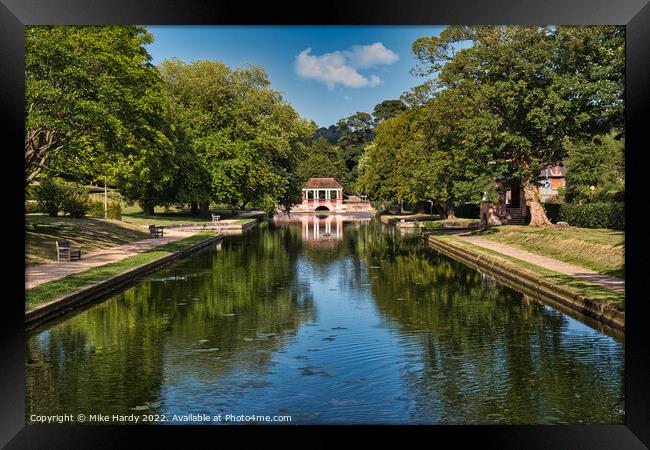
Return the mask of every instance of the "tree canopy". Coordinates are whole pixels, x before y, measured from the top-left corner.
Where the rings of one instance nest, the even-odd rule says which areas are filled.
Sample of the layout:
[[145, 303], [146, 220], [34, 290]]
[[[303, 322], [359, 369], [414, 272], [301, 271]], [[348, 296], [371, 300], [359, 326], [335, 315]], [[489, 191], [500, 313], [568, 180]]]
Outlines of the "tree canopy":
[[[279, 203], [288, 209], [300, 196], [301, 182], [294, 172], [316, 127], [313, 123], [301, 118], [277, 91], [271, 89], [267, 75], [261, 67], [253, 65], [234, 70], [219, 61], [196, 61], [188, 65], [176, 59], [162, 62], [160, 69], [168, 90], [173, 109], [177, 111], [179, 126], [184, 129], [197, 155], [197, 163], [207, 171], [210, 182], [202, 191], [211, 193], [212, 200], [243, 208], [248, 204], [271, 212]], [[202, 202], [201, 193], [188, 190], [183, 194]]]
[[151, 148], [168, 145], [167, 136], [160, 132], [162, 107], [161, 100], [162, 86], [160, 78], [144, 46], [152, 41], [152, 36], [143, 27], [129, 26], [26, 26], [26, 81], [25, 184], [29, 184], [45, 171], [50, 174], [90, 180], [109, 175], [106, 171], [121, 157], [128, 157], [142, 147]]
[[[620, 127], [623, 117], [623, 83], [624, 31], [620, 26], [594, 27], [450, 26], [437, 37], [420, 38], [413, 43], [413, 52], [422, 64], [415, 72], [426, 75], [437, 72], [436, 89], [471, 89], [477, 92], [489, 114], [497, 121], [494, 161], [497, 166], [495, 171], [508, 180], [519, 180], [524, 187], [527, 201], [531, 208], [532, 224], [549, 223], [540, 205], [537, 178], [540, 169], [563, 159], [566, 155], [563, 143], [565, 137], [582, 137], [608, 131], [613, 127]], [[468, 42], [472, 45], [459, 49], [460, 44]]]

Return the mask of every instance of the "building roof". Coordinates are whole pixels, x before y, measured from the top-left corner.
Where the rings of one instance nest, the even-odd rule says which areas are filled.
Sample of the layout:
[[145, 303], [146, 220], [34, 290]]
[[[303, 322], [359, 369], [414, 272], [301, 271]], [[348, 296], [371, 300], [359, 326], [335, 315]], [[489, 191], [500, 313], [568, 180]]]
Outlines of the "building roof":
[[562, 178], [566, 176], [566, 168], [561, 164], [557, 165], [549, 166], [542, 170], [539, 175], [540, 178]]
[[304, 185], [305, 188], [312, 188], [323, 189], [321, 188], [330, 189], [342, 189], [342, 185], [334, 178], [310, 178]]

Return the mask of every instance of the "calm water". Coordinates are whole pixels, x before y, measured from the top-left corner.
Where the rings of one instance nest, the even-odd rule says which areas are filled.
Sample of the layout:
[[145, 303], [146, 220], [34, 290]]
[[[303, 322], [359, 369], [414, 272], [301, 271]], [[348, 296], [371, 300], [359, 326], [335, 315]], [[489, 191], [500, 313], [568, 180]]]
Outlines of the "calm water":
[[240, 236], [227, 237], [218, 248], [212, 248], [141, 279], [135, 286], [62, 322], [32, 333], [27, 340], [27, 418], [32, 414], [166, 414], [292, 415], [293, 423], [427, 423], [439, 424], [532, 423], [622, 423], [616, 409], [623, 407], [624, 346], [619, 341], [509, 289], [490, 282], [479, 273], [423, 247], [421, 243], [373, 221], [349, 221], [340, 215], [323, 219], [303, 217], [302, 221], [267, 223]]

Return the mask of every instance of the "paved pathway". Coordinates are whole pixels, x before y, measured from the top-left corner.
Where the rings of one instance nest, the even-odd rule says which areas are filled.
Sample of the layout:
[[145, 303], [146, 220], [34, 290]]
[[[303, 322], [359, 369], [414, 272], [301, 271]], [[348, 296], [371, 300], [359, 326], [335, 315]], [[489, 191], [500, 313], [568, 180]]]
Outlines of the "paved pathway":
[[153, 238], [145, 239], [126, 244], [113, 247], [84, 254], [82, 246], [82, 258], [78, 260], [42, 264], [26, 266], [25, 273], [25, 288], [30, 289], [43, 283], [63, 278], [69, 275], [87, 270], [94, 267], [121, 260], [152, 248], [196, 234], [198, 231], [187, 231], [165, 230], [163, 238]]
[[619, 292], [625, 293], [625, 280], [620, 278], [601, 274], [592, 270], [570, 264], [522, 250], [512, 246], [492, 241], [476, 236], [467, 236], [455, 235], [459, 239], [484, 248], [535, 264], [544, 268], [570, 276], [579, 279], [591, 282]]

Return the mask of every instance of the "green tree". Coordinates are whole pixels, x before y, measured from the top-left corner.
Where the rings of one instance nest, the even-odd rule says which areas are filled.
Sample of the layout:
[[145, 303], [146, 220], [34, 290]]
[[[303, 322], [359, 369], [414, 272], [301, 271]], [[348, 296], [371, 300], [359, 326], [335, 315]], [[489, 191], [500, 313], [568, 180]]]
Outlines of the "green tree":
[[[550, 224], [540, 203], [537, 175], [543, 167], [562, 160], [566, 155], [563, 143], [565, 137], [586, 137], [621, 125], [623, 118], [623, 76], [624, 28], [611, 26], [584, 27], [452, 26], [444, 30], [439, 37], [420, 38], [413, 43], [413, 52], [423, 65], [416, 68], [415, 72], [424, 75], [439, 72], [436, 82], [439, 89], [461, 87], [469, 83], [475, 84], [484, 102], [484, 107], [498, 122], [495, 135], [500, 142], [495, 148], [495, 173], [502, 173], [506, 180], [521, 182], [531, 211], [531, 225]], [[471, 46], [458, 49], [463, 42], [470, 42]]]
[[[314, 124], [300, 117], [278, 92], [269, 88], [270, 82], [262, 67], [254, 66], [233, 70], [219, 61], [196, 61], [188, 65], [178, 60], [166, 60], [160, 67], [181, 126], [185, 131], [197, 156], [196, 164], [203, 166], [209, 175], [210, 183], [205, 189], [210, 192], [214, 201], [242, 208], [249, 204], [271, 213], [279, 203], [286, 209], [300, 200], [301, 184], [295, 172], [304, 150], [316, 128]], [[202, 201], [202, 209], [207, 211], [207, 201]]]
[[152, 36], [143, 27], [131, 26], [29, 26], [25, 30], [26, 56], [25, 174], [26, 187], [46, 170], [49, 176], [60, 175], [79, 180], [96, 180], [100, 171], [98, 167], [128, 155], [156, 139], [156, 129], [160, 111], [160, 79], [144, 46], [152, 42]]
[[307, 148], [307, 156], [298, 164], [297, 173], [303, 183], [311, 178], [318, 177], [332, 177], [337, 179], [342, 185], [345, 192], [353, 192], [354, 188], [347, 168], [344, 162], [338, 158], [338, 152], [337, 148], [331, 145], [324, 139], [319, 139]]
[[375, 106], [372, 115], [376, 124], [384, 120], [394, 117], [408, 108], [401, 100], [385, 100]]
[[327, 128], [323, 127], [319, 128], [315, 133], [313, 138], [315, 142], [321, 139], [325, 139], [329, 144], [336, 145], [340, 137], [340, 133], [339, 133], [337, 125], [331, 125]]
[[413, 202], [426, 198], [426, 188], [430, 181], [429, 174], [423, 164], [425, 153], [424, 137], [420, 123], [421, 118], [418, 110], [412, 109], [380, 123], [376, 129], [376, 136], [373, 142], [367, 146], [359, 165], [359, 178], [357, 182], [357, 187], [360, 191], [368, 193], [371, 198], [381, 201]]
[[478, 202], [483, 192], [493, 183], [494, 177], [490, 163], [494, 143], [493, 134], [495, 123], [491, 115], [481, 112], [482, 101], [476, 92], [466, 88], [452, 88], [439, 92], [423, 106], [411, 109], [379, 124], [376, 129], [376, 138], [367, 148], [360, 164], [361, 170], [358, 186], [376, 199], [413, 203], [420, 201], [433, 201], [444, 216], [454, 218], [454, 205], [463, 202]]
[[440, 213], [449, 218], [455, 217], [454, 205], [465, 202], [479, 203], [483, 193], [493, 185], [495, 176], [492, 161], [493, 152], [498, 144], [494, 138], [496, 122], [493, 116], [482, 109], [483, 99], [472, 85], [462, 88], [449, 88], [437, 93], [431, 101], [421, 108], [423, 118], [421, 124], [425, 149], [423, 157], [423, 169], [426, 174], [426, 187], [423, 198], [432, 200], [442, 207]]
[[624, 140], [616, 131], [605, 135], [598, 135], [589, 140], [574, 140], [566, 139], [565, 146], [568, 156], [566, 163], [567, 172], [566, 179], [566, 202], [617, 201], [622, 201], [624, 196]]
[[339, 145], [344, 147], [352, 145], [361, 146], [366, 144], [373, 139], [373, 129], [374, 123], [371, 115], [364, 112], [356, 112], [356, 113], [346, 118], [342, 119], [337, 122], [337, 129], [340, 134], [338, 142]]

